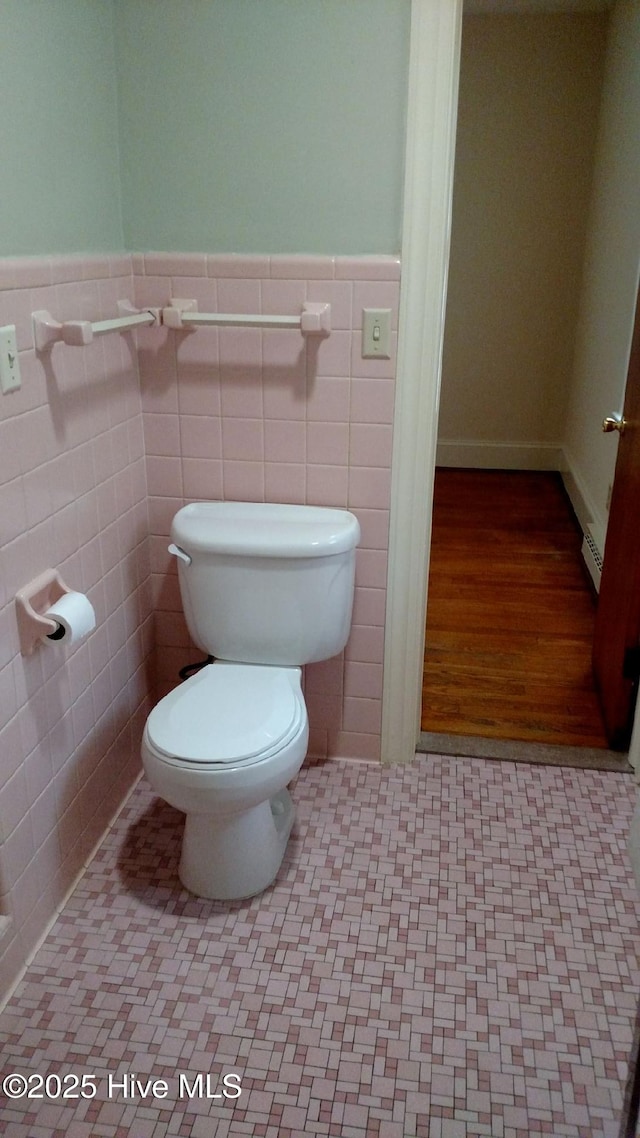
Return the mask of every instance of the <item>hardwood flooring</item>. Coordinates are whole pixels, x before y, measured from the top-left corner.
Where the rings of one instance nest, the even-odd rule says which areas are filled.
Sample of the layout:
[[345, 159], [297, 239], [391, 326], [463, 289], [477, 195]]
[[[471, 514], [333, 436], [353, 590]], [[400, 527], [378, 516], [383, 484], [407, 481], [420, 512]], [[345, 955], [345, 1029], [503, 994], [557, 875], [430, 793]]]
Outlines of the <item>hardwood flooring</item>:
[[436, 479], [426, 635], [422, 722], [422, 731], [563, 745], [606, 748], [607, 744], [591, 672], [591, 651], [596, 601], [581, 560], [581, 534], [558, 474], [549, 473], [438, 469]]

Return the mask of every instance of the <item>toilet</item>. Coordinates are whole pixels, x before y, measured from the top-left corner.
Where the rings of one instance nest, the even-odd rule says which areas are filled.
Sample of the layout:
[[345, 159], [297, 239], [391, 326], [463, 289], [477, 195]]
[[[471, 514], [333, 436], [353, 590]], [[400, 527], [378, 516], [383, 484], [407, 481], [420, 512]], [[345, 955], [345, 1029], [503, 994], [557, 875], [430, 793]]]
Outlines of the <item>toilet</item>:
[[221, 900], [245, 899], [266, 889], [277, 876], [294, 820], [294, 807], [287, 786], [300, 769], [308, 746], [308, 719], [302, 688], [302, 666], [340, 653], [349, 635], [354, 594], [355, 552], [360, 536], [358, 520], [346, 510], [307, 506], [234, 502], [195, 502], [180, 509], [172, 521], [170, 551], [177, 559], [181, 597], [190, 636], [204, 653], [215, 658], [161, 700], [150, 713], [143, 732], [142, 757], [147, 778], [159, 796], [186, 815], [179, 872], [184, 887], [200, 897]]

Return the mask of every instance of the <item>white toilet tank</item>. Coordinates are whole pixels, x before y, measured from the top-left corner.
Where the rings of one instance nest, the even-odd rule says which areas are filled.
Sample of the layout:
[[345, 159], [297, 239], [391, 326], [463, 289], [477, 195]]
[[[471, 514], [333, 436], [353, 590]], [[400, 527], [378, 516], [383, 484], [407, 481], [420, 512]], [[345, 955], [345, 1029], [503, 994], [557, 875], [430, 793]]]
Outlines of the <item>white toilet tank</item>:
[[323, 660], [339, 653], [346, 644], [351, 623], [355, 570], [355, 550], [361, 534], [358, 520], [346, 510], [306, 506], [237, 502], [196, 502], [181, 508], [174, 518], [170, 535], [178, 558], [179, 581], [185, 615], [191, 637], [203, 651], [224, 660], [261, 664], [298, 665]]

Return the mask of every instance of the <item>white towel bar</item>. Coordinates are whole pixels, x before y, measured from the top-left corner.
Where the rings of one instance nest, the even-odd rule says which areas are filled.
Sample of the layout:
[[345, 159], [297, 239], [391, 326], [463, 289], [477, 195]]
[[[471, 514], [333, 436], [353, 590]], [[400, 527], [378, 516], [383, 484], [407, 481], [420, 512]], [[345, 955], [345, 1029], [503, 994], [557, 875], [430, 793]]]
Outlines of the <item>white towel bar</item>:
[[38, 352], [50, 350], [57, 341], [72, 346], [83, 346], [91, 343], [95, 337], [117, 331], [127, 331], [139, 326], [158, 326], [162, 324], [169, 328], [185, 330], [208, 325], [267, 328], [284, 328], [299, 329], [303, 335], [328, 336], [331, 330], [331, 307], [329, 303], [317, 302], [304, 302], [300, 316], [198, 312], [196, 300], [172, 298], [170, 305], [164, 308], [135, 309], [128, 301], [118, 301], [118, 317], [94, 322], [79, 320], [57, 322], [46, 309], [32, 312], [35, 345]]
[[128, 301], [119, 301], [117, 306], [120, 315], [115, 318], [95, 322], [83, 321], [68, 321], [60, 323], [53, 318], [47, 310], [40, 310], [32, 313], [35, 347], [40, 352], [50, 349], [56, 342], [62, 342], [70, 346], [83, 346], [91, 343], [95, 337], [115, 331], [127, 331], [139, 326], [152, 326], [160, 323], [159, 309], [136, 310]]
[[221, 313], [205, 313], [197, 311], [197, 301], [180, 298], [171, 298], [170, 305], [162, 309], [162, 324], [173, 329], [186, 329], [201, 326], [251, 326], [261, 328], [298, 328], [305, 335], [328, 335], [331, 330], [331, 307], [329, 303], [304, 302], [299, 316]]

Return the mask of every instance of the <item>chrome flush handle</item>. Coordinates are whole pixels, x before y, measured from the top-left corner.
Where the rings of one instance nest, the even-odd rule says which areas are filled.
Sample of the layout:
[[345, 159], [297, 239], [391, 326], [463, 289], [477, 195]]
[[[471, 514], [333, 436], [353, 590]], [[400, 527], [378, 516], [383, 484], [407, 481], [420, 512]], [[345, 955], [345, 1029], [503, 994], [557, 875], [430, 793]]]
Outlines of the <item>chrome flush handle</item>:
[[168, 552], [183, 561], [185, 564], [190, 565], [192, 561], [191, 556], [184, 550], [180, 547], [172, 543], [168, 547]]

